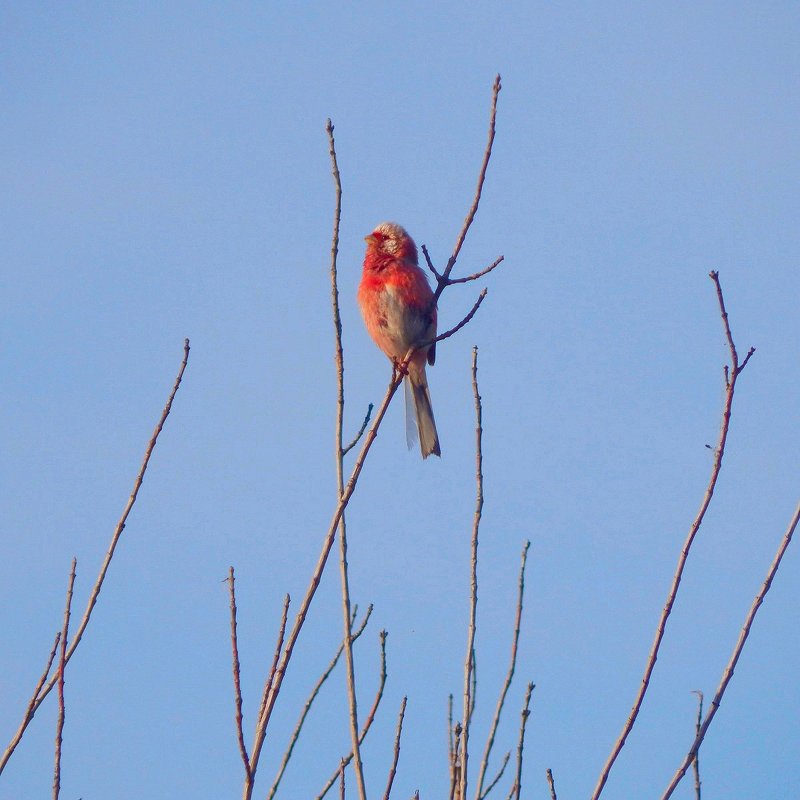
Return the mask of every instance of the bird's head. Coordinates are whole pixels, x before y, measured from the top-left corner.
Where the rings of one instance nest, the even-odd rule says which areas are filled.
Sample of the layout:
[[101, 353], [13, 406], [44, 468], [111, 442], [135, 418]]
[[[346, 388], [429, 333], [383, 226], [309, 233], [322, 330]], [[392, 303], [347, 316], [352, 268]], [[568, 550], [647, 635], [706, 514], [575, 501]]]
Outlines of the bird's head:
[[391, 222], [383, 222], [376, 226], [372, 233], [365, 237], [367, 244], [367, 255], [379, 260], [394, 259], [402, 259], [411, 261], [417, 265], [417, 249], [413, 240], [401, 225]]

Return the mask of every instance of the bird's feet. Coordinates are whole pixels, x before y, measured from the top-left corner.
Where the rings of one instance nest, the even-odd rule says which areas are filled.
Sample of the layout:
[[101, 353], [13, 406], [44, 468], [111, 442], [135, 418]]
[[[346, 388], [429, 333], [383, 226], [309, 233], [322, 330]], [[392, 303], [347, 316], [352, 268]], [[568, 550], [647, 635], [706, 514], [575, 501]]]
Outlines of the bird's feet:
[[394, 376], [401, 375], [404, 377], [408, 376], [408, 367], [407, 363], [401, 360], [396, 357], [392, 357], [393, 373]]

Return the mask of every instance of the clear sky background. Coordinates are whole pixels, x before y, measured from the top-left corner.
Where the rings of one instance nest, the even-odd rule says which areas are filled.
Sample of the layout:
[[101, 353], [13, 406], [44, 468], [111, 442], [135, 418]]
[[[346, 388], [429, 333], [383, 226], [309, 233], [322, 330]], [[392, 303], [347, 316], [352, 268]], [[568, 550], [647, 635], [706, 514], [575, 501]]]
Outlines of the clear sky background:
[[[456, 271], [473, 272], [503, 253], [506, 263], [485, 281], [490, 293], [472, 325], [441, 346], [430, 380], [444, 457], [423, 462], [405, 447], [401, 401], [393, 404], [368, 462], [348, 516], [353, 600], [376, 611], [356, 650], [362, 709], [370, 704], [377, 679], [379, 628], [388, 628], [389, 677], [382, 708], [364, 750], [368, 786], [382, 796], [400, 699], [409, 696], [395, 796], [433, 799], [446, 793], [446, 699], [461, 692], [474, 490], [474, 423], [469, 369], [472, 344], [479, 344], [486, 482], [479, 574], [478, 697], [473, 736], [481, 743], [507, 665], [520, 548], [532, 540], [518, 671], [495, 756], [514, 746], [525, 681], [536, 682], [524, 774], [524, 797], [546, 798], [545, 767], [553, 768], [561, 798], [587, 797], [630, 709], [682, 542], [708, 481], [723, 398], [722, 366], [728, 358], [709, 269], [719, 269], [738, 348], [758, 347], [739, 383], [724, 474], [690, 561], [644, 709], [604, 793], [610, 799], [658, 797], [692, 742], [697, 688], [711, 695], [799, 496], [800, 232], [800, 8], [794, 3], [445, 3], [3, 4], [0, 27], [2, 392], [0, 745], [15, 731], [61, 618], [70, 558], [78, 556], [75, 610], [81, 611], [190, 337], [189, 367], [84, 641], [68, 669], [62, 796], [71, 800], [239, 797], [243, 776], [234, 736], [226, 578], [229, 564], [237, 566], [247, 741], [286, 591], [302, 597], [334, 505], [334, 373], [328, 273], [333, 197], [324, 124], [334, 119], [344, 191], [340, 268], [347, 381], [346, 431], [352, 432], [385, 390], [390, 366], [364, 333], [355, 300], [366, 233], [384, 218], [399, 221], [443, 265], [469, 206], [485, 141], [492, 79], [502, 73], [497, 140], [482, 205]], [[790, 549], [701, 753], [707, 798], [800, 797], [799, 551]], [[332, 562], [325, 576], [278, 706], [257, 796], [264, 796], [299, 706], [341, 640], [338, 569]], [[314, 708], [285, 780], [285, 798], [312, 798], [349, 747], [341, 666]], [[49, 697], [0, 780], [1, 800], [50, 796], [55, 705]], [[475, 284], [447, 290], [439, 307], [442, 327], [460, 320], [479, 290]], [[693, 797], [690, 779], [675, 797]]]

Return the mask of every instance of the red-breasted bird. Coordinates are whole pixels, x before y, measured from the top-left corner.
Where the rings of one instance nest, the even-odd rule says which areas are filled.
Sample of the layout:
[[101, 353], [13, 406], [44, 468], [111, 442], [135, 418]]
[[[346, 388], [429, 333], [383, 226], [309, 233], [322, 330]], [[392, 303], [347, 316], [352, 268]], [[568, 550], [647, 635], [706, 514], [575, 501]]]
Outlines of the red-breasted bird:
[[[436, 335], [437, 315], [432, 292], [425, 274], [418, 264], [417, 248], [413, 240], [401, 226], [391, 222], [380, 223], [366, 239], [367, 245], [362, 277], [358, 290], [358, 302], [369, 334], [381, 350], [395, 363], [402, 361], [410, 348], [434, 339]], [[426, 363], [433, 365], [435, 360], [435, 342], [415, 351], [408, 364], [408, 373], [404, 380], [406, 397], [406, 428], [409, 447], [413, 445], [414, 427], [418, 430], [422, 457], [427, 458], [431, 454], [440, 455], [440, 448], [426, 375]]]

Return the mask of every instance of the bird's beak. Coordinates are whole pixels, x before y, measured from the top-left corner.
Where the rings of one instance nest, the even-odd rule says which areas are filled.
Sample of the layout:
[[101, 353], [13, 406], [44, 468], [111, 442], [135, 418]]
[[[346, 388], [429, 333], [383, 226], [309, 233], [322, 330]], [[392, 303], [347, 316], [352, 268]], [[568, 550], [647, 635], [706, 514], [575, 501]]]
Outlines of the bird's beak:
[[369, 236], [364, 237], [364, 239], [367, 243], [368, 244], [374, 244], [376, 241], [375, 237], [373, 234], [367, 235]]

